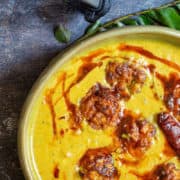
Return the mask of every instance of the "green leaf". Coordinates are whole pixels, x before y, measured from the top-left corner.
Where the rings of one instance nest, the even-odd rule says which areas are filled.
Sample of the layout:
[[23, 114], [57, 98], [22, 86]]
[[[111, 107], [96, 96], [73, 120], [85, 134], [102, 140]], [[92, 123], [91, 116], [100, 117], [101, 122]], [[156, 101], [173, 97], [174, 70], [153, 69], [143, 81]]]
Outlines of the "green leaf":
[[86, 31], [86, 35], [89, 35], [90, 36], [94, 34], [98, 31], [100, 26], [101, 26], [101, 22], [98, 20], [93, 24], [92, 24], [88, 27]]
[[180, 12], [180, 3], [176, 5], [177, 8]]
[[164, 9], [157, 10], [157, 16], [158, 16], [160, 21], [165, 25], [172, 28], [179, 30], [180, 30], [180, 16], [178, 12], [177, 12], [175, 8], [169, 7], [168, 8], [164, 8]]
[[124, 23], [126, 25], [138, 25], [137, 21], [134, 19], [128, 19], [130, 18], [123, 20], [122, 23]]
[[154, 20], [155, 21], [160, 23], [160, 20], [155, 10], [152, 10], [148, 11], [145, 15]]
[[118, 27], [123, 27], [125, 25], [123, 23], [119, 21], [119, 22], [114, 23], [115, 26]]
[[113, 23], [111, 26], [106, 27], [106, 29], [111, 29], [125, 26], [126, 25], [122, 22], [121, 21]]
[[68, 43], [70, 40], [71, 36], [71, 32], [65, 28], [61, 25], [59, 26], [55, 29], [55, 36], [58, 41], [62, 43]]
[[137, 17], [138, 21], [139, 24], [142, 25], [152, 25], [156, 23], [148, 16], [146, 15], [141, 15]]
[[175, 29], [180, 30], [180, 16], [178, 12], [177, 12], [175, 8], [171, 7], [166, 7], [168, 8], [164, 8], [156, 10], [152, 10], [146, 13], [147, 17], [148, 16], [156, 22], [157, 24], [167, 26]]

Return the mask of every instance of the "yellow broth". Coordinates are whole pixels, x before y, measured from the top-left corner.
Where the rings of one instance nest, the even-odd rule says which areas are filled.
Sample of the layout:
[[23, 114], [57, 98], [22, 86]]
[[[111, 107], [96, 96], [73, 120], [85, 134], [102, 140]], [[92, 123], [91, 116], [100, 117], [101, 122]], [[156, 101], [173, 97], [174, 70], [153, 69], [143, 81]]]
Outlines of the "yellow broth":
[[[33, 108], [32, 119], [35, 123], [33, 127], [33, 151], [35, 160], [40, 177], [44, 180], [58, 179], [67, 180], [75, 180], [81, 179], [79, 172], [79, 168], [78, 164], [81, 157], [83, 156], [87, 149], [91, 149], [108, 146], [112, 144], [112, 136], [113, 128], [109, 127], [104, 130], [94, 130], [84, 119], [81, 124], [83, 128], [75, 130], [71, 129], [71, 117], [67, 105], [63, 96], [63, 85], [65, 90], [75, 81], [79, 68], [82, 64], [82, 58], [84, 62], [89, 60], [89, 59], [95, 63], [102, 61], [103, 64], [94, 68], [79, 82], [70, 88], [69, 93], [69, 97], [70, 101], [78, 106], [81, 98], [85, 96], [88, 90], [97, 82], [109, 87], [105, 79], [105, 69], [107, 62], [115, 60], [119, 62], [123, 62], [125, 58], [129, 58], [134, 59], [143, 64], [154, 64], [158, 72], [165, 75], [171, 72], [179, 72], [179, 70], [171, 67], [158, 61], [153, 58], [149, 58], [136, 52], [130, 51], [121, 51], [118, 47], [123, 44], [141, 47], [147, 50], [157, 56], [163, 58], [180, 65], [180, 48], [177, 46], [163, 41], [136, 39], [120, 41], [115, 41], [102, 45], [96, 49], [90, 49], [90, 50], [80, 54], [62, 65], [58, 72], [53, 75], [47, 82], [43, 90], [37, 100]], [[156, 135], [152, 145], [140, 160], [135, 166], [119, 162], [115, 162], [116, 167], [120, 173], [120, 180], [136, 180], [139, 178], [131, 172], [142, 174], [151, 170], [157, 165], [164, 162], [171, 162], [175, 163], [176, 167], [180, 169], [180, 163], [178, 158], [169, 145], [164, 135], [157, 124], [156, 118], [156, 114], [166, 109], [162, 99], [163, 95], [163, 88], [161, 82], [153, 75], [149, 73], [146, 81], [140, 93], [134, 94], [127, 102], [121, 102], [125, 108], [131, 110], [136, 113], [140, 113], [149, 121], [153, 123], [156, 128]], [[155, 87], [153, 91], [150, 87], [153, 81], [155, 85]], [[156, 92], [159, 99], [156, 99], [154, 95], [154, 91]], [[132, 160], [135, 158], [128, 155], [128, 160]], [[64, 74], [66, 74], [66, 82], [63, 81]], [[55, 124], [57, 130], [54, 130], [53, 123]], [[57, 178], [55, 178], [55, 173], [59, 174]], [[114, 152], [113, 157], [117, 156]]]

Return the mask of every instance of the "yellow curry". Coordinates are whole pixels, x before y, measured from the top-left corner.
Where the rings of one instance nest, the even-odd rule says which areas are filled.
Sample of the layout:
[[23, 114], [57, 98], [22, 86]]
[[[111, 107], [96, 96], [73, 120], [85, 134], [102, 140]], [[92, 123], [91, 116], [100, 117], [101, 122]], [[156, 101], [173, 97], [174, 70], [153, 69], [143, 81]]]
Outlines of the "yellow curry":
[[91, 180], [110, 180], [114, 179], [127, 180], [161, 180], [176, 180], [180, 179], [179, 168], [180, 170], [180, 141], [179, 143], [180, 136], [180, 48], [174, 44], [158, 40], [128, 39], [122, 41], [118, 40], [103, 44], [79, 54], [66, 63], [64, 63], [57, 73], [52, 76], [46, 84], [34, 107], [34, 111], [32, 117], [35, 122], [33, 133], [33, 151], [35, 160], [40, 177], [44, 180], [60, 179], [65, 180], [78, 180], [82, 179]]

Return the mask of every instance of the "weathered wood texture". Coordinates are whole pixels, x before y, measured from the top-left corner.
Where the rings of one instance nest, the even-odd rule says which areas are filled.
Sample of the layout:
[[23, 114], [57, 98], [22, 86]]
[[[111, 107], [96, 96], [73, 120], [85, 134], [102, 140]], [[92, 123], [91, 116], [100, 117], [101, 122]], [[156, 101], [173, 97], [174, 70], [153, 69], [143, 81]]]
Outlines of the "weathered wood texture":
[[[88, 24], [80, 13], [74, 8], [66, 4], [67, 1], [59, 0], [0, 0], [0, 180], [10, 180], [8, 179], [19, 180], [24, 179], [18, 162], [17, 149], [16, 142], [17, 144], [17, 125], [21, 108], [29, 90], [40, 73], [47, 65], [53, 57], [67, 45], [60, 44], [54, 39], [53, 30], [54, 25], [58, 23], [64, 24], [69, 29], [72, 31], [72, 42], [74, 40], [83, 34], [84, 30]], [[157, 6], [170, 1], [166, 0], [112, 0], [113, 4], [111, 11], [101, 20], [106, 21], [116, 17], [151, 7]]]

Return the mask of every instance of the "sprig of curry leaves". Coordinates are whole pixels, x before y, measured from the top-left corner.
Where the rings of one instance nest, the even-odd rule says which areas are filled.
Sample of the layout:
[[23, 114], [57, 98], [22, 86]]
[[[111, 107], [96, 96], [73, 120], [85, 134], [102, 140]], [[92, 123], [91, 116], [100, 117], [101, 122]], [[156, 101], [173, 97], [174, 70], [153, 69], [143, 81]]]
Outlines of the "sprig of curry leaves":
[[180, 30], [180, 0], [177, 0], [170, 3], [164, 5], [157, 8], [150, 9], [143, 11], [138, 12], [121, 17], [118, 18], [102, 24], [99, 20], [89, 26], [85, 32], [85, 34], [78, 40], [83, 40], [97, 33], [106, 31], [110, 29], [124, 27], [122, 26], [135, 25], [157, 25], [169, 27], [178, 30]]
[[[180, 0], [177, 0], [170, 3], [163, 5], [159, 7], [137, 12], [135, 13], [120, 17], [102, 24], [99, 20], [92, 24], [86, 29], [85, 33], [79, 40], [79, 41], [83, 40], [100, 32], [102, 32], [106, 31], [110, 29], [124, 27], [122, 26], [135, 25], [157, 25], [169, 27], [178, 30], [180, 30]], [[68, 43], [70, 40], [71, 36], [71, 32], [67, 29], [61, 25], [56, 28], [54, 33], [57, 40], [62, 43]]]

